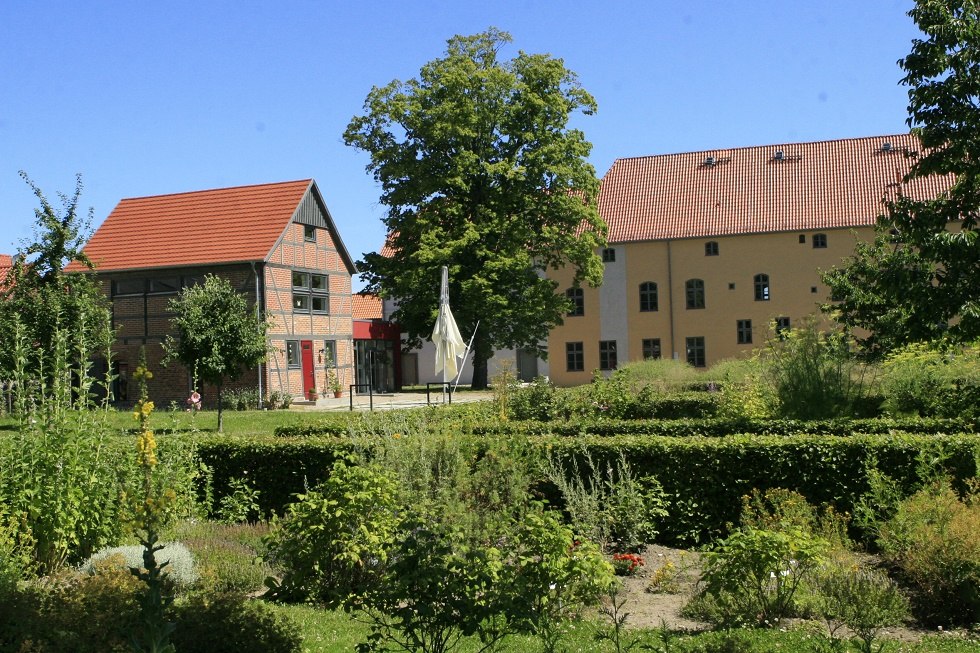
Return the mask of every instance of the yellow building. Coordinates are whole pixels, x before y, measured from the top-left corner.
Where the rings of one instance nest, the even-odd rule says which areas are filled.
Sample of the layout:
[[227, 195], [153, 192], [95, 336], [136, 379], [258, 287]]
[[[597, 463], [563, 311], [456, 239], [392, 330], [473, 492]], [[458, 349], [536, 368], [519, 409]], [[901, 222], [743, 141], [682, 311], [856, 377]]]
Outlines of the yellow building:
[[564, 386], [587, 383], [596, 369], [609, 371], [626, 362], [668, 356], [702, 367], [749, 351], [764, 343], [771, 324], [793, 327], [830, 298], [819, 274], [852, 253], [857, 238], [871, 239], [876, 218], [885, 211], [884, 200], [900, 192], [918, 197], [933, 196], [949, 183], [939, 178], [903, 183], [920, 143], [912, 135], [898, 135], [708, 151], [617, 160], [602, 180], [598, 209], [609, 227], [608, 248], [601, 253], [606, 268], [601, 288], [571, 288], [571, 275], [561, 270], [555, 276], [577, 307], [549, 337], [550, 380]]

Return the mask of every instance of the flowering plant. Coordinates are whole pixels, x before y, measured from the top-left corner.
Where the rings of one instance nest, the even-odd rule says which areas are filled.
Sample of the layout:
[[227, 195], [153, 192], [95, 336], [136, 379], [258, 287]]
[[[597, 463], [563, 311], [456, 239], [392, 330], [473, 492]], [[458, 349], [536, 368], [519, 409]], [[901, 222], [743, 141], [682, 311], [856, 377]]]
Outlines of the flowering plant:
[[639, 568], [645, 565], [645, 561], [641, 555], [629, 553], [613, 554], [612, 564], [616, 575], [621, 576], [631, 576], [636, 574]]
[[186, 401], [189, 411], [195, 412], [200, 410], [202, 406], [202, 399], [200, 394], [195, 390], [191, 394]]

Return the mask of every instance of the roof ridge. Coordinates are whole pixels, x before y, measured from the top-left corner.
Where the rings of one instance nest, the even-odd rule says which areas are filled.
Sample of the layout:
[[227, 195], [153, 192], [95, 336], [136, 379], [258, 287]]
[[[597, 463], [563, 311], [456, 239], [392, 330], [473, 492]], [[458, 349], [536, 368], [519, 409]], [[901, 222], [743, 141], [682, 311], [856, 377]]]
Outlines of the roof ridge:
[[312, 182], [313, 178], [308, 178], [277, 182], [273, 182], [226, 187], [219, 187], [189, 191], [130, 197], [119, 199], [120, 203], [129, 201], [184, 196], [213, 192], [232, 191], [239, 191], [252, 188], [263, 188], [273, 186], [284, 186], [294, 184], [303, 183], [308, 184]]
[[613, 165], [621, 161], [626, 161], [657, 158], [662, 157], [674, 157], [712, 152], [732, 152], [750, 150], [759, 150], [773, 147], [799, 145], [818, 145], [832, 143], [839, 143], [894, 138], [915, 137], [911, 132], [895, 134], [886, 134], [873, 136], [855, 137], [809, 141], [782, 142], [759, 145], [711, 148], [678, 152], [643, 155], [628, 157], [619, 157], [614, 160]]

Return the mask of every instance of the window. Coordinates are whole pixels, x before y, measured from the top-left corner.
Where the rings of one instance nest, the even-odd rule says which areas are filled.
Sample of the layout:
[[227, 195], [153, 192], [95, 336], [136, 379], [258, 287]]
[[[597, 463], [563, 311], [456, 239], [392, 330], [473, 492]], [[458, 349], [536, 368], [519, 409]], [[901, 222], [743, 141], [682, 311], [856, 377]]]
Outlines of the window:
[[686, 309], [701, 309], [705, 308], [705, 292], [703, 280], [697, 279], [691, 279], [686, 282]]
[[302, 312], [325, 313], [329, 312], [329, 281], [327, 275], [296, 271], [292, 271], [292, 300], [294, 312]]
[[705, 244], [705, 256], [719, 256], [719, 244], [715, 241], [710, 241]]
[[570, 317], [577, 316], [582, 316], [585, 314], [584, 307], [584, 292], [582, 288], [570, 288], [566, 290], [566, 298], [572, 303], [572, 307], [566, 315]]
[[613, 248], [604, 248], [602, 251], [602, 261], [605, 263], [616, 262], [616, 250]]
[[337, 366], [337, 344], [336, 340], [324, 340], [323, 361], [324, 364], [334, 368]]
[[705, 341], [704, 337], [686, 337], [686, 346], [687, 362], [694, 367], [705, 367]]
[[645, 282], [640, 284], [639, 289], [640, 312], [658, 311], [658, 288], [656, 282]]
[[737, 320], [737, 344], [752, 344], [752, 321], [747, 319], [745, 320]]
[[827, 248], [827, 238], [826, 234], [814, 234], [812, 238], [812, 247], [816, 249], [819, 248]]
[[770, 295], [769, 275], [760, 273], [754, 276], [754, 297], [756, 301], [769, 301]]
[[659, 338], [642, 339], [642, 352], [644, 360], [653, 359], [660, 359], [662, 355], [661, 348], [661, 342]]
[[568, 342], [566, 345], [566, 364], [568, 372], [584, 371], [584, 347], [582, 342]]
[[600, 370], [615, 370], [617, 367], [617, 361], [616, 340], [599, 341], [599, 366]]
[[791, 329], [790, 318], [786, 317], [779, 317], [775, 319], [775, 331], [777, 335], [781, 338], [785, 337], [785, 332]]
[[297, 368], [301, 367], [299, 341], [291, 340], [286, 342], [286, 351], [287, 367], [292, 368]]
[[811, 293], [814, 294], [818, 293], [818, 287], [816, 286], [811, 286]]
[[180, 280], [177, 276], [170, 278], [153, 278], [149, 280], [149, 286], [148, 291], [151, 293], [177, 293], [180, 289]]
[[316, 242], [316, 227], [311, 225], [304, 225], [304, 240], [308, 242]]
[[805, 244], [806, 240], [806, 238], [805, 234], [800, 234], [799, 237], [799, 243], [801, 244]]
[[126, 279], [124, 280], [118, 280], [113, 282], [113, 295], [123, 295], [142, 294], [145, 289], [145, 279]]

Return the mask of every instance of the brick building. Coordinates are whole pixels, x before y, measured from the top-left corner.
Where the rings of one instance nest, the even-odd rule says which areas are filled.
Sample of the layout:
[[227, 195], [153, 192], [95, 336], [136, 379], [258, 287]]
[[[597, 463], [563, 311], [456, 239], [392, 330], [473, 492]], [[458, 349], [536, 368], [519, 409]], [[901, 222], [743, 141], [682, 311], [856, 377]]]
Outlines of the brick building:
[[[224, 277], [257, 308], [256, 318], [269, 320], [267, 360], [227, 387], [255, 388], [262, 397], [279, 390], [301, 398], [326, 389], [329, 364], [345, 389], [354, 379], [351, 291], [351, 276], [356, 270], [314, 180], [295, 181], [128, 199], [121, 200], [83, 249], [97, 267], [98, 278], [112, 303], [112, 317], [117, 333], [113, 359], [119, 376], [115, 394], [121, 401], [133, 401], [135, 389], [128, 383], [143, 347], [154, 376], [149, 385], [150, 397], [162, 406], [171, 401], [182, 403], [193, 386], [192, 372], [173, 362], [164, 369], [162, 343], [170, 331], [169, 302], [184, 288], [199, 283], [207, 273]], [[204, 388], [205, 403], [214, 400], [212, 388]], [[76, 264], [68, 270], [82, 271]]]
[[701, 368], [764, 345], [770, 325], [793, 327], [830, 299], [819, 274], [853, 253], [857, 238], [871, 240], [876, 219], [885, 212], [885, 200], [899, 193], [918, 198], [934, 197], [951, 184], [951, 178], [938, 176], [904, 182], [920, 144], [912, 134], [896, 135], [618, 159], [602, 179], [598, 210], [609, 227], [608, 247], [601, 253], [605, 268], [600, 288], [572, 288], [570, 272], [560, 270], [554, 277], [575, 306], [562, 325], [551, 331], [549, 342], [551, 379], [562, 386], [588, 383], [595, 369], [609, 372], [627, 361], [671, 356]]

